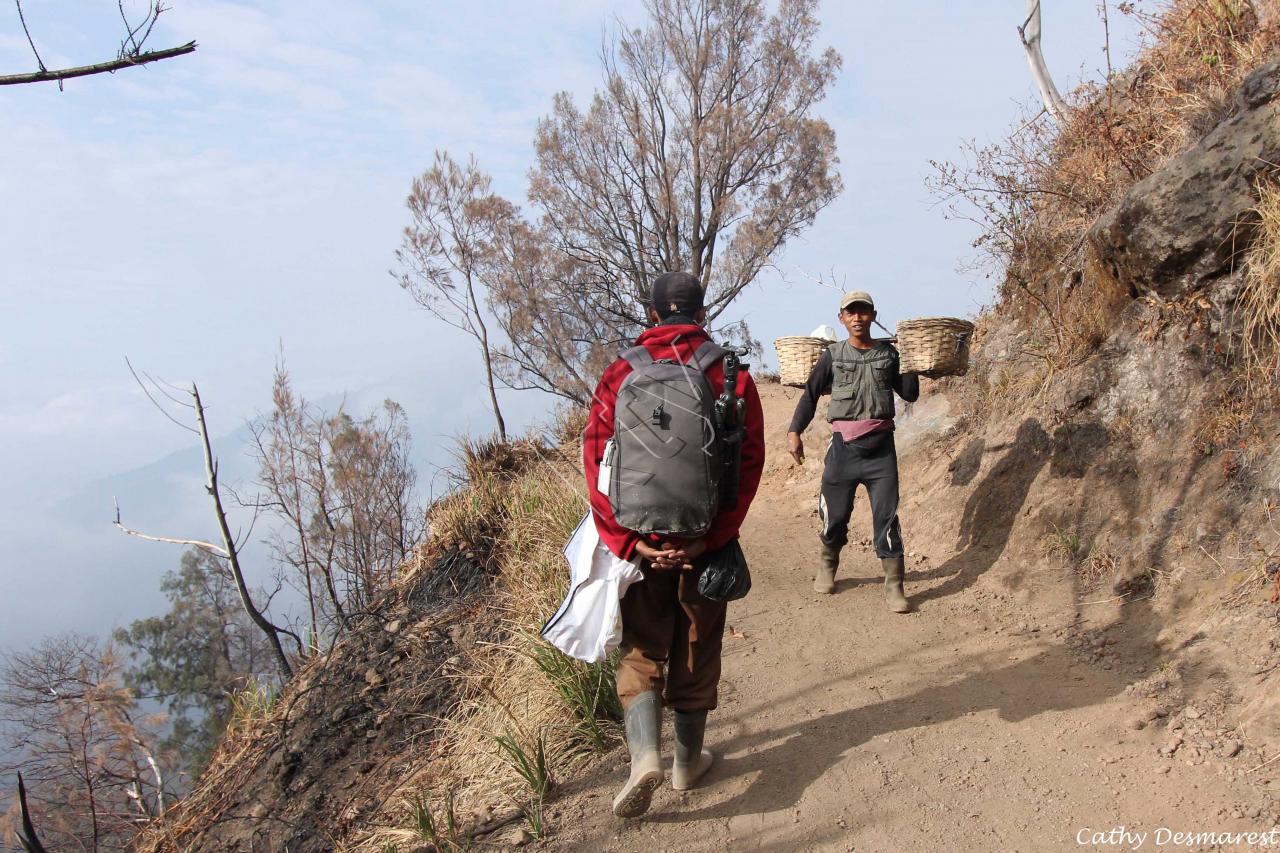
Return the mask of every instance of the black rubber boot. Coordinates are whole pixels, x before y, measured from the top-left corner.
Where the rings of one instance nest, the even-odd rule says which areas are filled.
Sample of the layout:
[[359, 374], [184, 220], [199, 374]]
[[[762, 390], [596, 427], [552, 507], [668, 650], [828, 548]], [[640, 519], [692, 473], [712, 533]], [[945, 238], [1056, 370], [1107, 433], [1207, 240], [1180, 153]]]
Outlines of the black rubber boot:
[[715, 757], [712, 752], [703, 748], [707, 715], [708, 711], [686, 712], [676, 711], [674, 724], [675, 750], [672, 778], [673, 789], [682, 791], [694, 787], [700, 779], [714, 763]]
[[615, 816], [626, 818], [638, 817], [648, 810], [653, 792], [662, 781], [664, 775], [661, 764], [660, 741], [662, 703], [658, 693], [650, 691], [637, 695], [625, 712], [626, 738], [631, 757], [631, 766], [629, 779], [614, 799], [612, 806]]
[[835, 575], [839, 565], [840, 549], [829, 546], [823, 545], [821, 551], [819, 568], [815, 577], [814, 586], [815, 592], [822, 594], [832, 594], [835, 590]]
[[885, 590], [886, 602], [889, 610], [896, 613], [905, 613], [910, 611], [910, 605], [904, 594], [905, 559], [901, 556], [882, 559], [885, 577]]

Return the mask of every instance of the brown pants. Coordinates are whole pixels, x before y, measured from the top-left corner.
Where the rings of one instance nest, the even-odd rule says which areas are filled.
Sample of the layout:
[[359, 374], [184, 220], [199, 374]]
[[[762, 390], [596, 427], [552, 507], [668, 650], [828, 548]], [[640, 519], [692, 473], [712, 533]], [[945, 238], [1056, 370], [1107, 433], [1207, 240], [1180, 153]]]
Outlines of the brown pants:
[[721, 671], [721, 652], [728, 605], [702, 597], [697, 590], [698, 572], [655, 571], [646, 562], [642, 564], [644, 579], [631, 585], [621, 601], [622, 636], [621, 653], [617, 671], [617, 692], [625, 709], [639, 693], [654, 691], [661, 694], [666, 705], [685, 712], [715, 709], [717, 705], [717, 689]]

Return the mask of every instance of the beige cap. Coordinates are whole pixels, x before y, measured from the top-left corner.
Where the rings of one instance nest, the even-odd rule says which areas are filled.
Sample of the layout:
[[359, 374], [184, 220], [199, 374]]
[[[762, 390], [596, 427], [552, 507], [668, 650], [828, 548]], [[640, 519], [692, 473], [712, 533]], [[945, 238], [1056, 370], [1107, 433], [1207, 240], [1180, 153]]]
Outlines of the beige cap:
[[874, 309], [875, 305], [873, 300], [869, 293], [859, 290], [854, 290], [846, 293], [842, 296], [839, 305], [839, 309], [843, 310], [849, 305], [856, 302], [866, 303]]

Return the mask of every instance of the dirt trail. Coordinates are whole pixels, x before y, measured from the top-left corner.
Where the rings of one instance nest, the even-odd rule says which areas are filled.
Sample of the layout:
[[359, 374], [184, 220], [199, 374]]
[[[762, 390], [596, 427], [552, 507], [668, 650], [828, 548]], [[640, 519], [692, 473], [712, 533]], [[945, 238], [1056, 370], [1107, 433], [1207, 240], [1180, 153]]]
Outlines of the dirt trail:
[[[909, 594], [916, 611], [894, 615], [883, 606], [878, 560], [864, 542], [871, 524], [861, 493], [834, 596], [814, 596], [810, 584], [816, 552], [816, 496], [825, 442], [820, 422], [807, 435], [808, 460], [802, 470], [789, 464], [783, 436], [797, 391], [767, 384], [764, 391], [770, 459], [743, 536], [756, 584], [747, 599], [731, 604], [720, 709], [711, 716], [707, 743], [722, 757], [701, 788], [681, 794], [662, 786], [646, 819], [623, 822], [609, 815], [609, 802], [627, 770], [621, 749], [550, 807], [548, 850], [1069, 850], [1096, 831], [1262, 831], [1274, 825], [1276, 803], [1231, 751], [1207, 709], [1186, 722], [1187, 746], [1171, 758], [1158, 752], [1173, 736], [1157, 710], [1170, 711], [1154, 656], [1159, 626], [1141, 602], [1120, 608], [1102, 592], [1089, 602], [1068, 580], [1013, 557], [1019, 541], [1009, 542], [1029, 490], [1046, 467], [1039, 456], [1021, 454], [1018, 443], [986, 448], [987, 461], [943, 458], [936, 436], [947, 421], [944, 400], [924, 401], [900, 431]], [[1086, 844], [1085, 849], [1197, 849], [1147, 838], [1140, 844]], [[1183, 700], [1174, 700], [1173, 715], [1183, 719]], [[669, 719], [663, 749], [670, 761]]]

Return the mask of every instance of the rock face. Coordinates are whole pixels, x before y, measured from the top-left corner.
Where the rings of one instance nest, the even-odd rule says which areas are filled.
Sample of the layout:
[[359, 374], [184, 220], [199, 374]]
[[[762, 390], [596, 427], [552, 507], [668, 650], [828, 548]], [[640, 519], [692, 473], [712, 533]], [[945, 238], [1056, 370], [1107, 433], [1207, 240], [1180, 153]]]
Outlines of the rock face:
[[1206, 283], [1230, 271], [1232, 265], [1249, 240], [1250, 212], [1257, 202], [1255, 182], [1260, 173], [1276, 169], [1280, 159], [1280, 63], [1274, 61], [1249, 74], [1236, 96], [1236, 109], [1195, 146], [1131, 188], [1116, 207], [1101, 217], [1087, 236], [1096, 255], [1117, 280], [1127, 285], [1133, 296], [1152, 295], [1169, 300], [1204, 287]]

